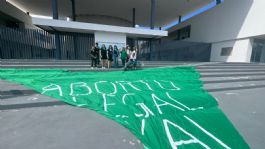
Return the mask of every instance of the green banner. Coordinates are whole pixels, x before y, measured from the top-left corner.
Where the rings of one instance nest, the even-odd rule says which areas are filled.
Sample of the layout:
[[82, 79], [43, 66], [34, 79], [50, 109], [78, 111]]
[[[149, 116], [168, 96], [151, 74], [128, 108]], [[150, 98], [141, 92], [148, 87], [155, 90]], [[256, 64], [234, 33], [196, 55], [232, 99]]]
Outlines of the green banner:
[[223, 113], [218, 107], [217, 101], [202, 88], [203, 83], [199, 80], [200, 74], [192, 67], [178, 67], [174, 68], [157, 68], [137, 71], [95, 72], [71, 72], [64, 70], [44, 70], [0, 69], [0, 79], [7, 80], [25, 85], [45, 95], [56, 98], [75, 106], [91, 109], [117, 122], [128, 129], [144, 144], [145, 148], [151, 149], [188, 148], [230, 148], [243, 149], [249, 147]]

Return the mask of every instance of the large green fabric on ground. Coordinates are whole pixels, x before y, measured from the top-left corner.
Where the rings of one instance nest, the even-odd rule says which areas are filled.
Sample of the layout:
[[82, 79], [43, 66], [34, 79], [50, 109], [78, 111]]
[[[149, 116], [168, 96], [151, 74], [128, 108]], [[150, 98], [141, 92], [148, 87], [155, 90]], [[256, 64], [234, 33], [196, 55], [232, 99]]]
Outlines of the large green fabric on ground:
[[103, 115], [117, 122], [127, 128], [144, 144], [145, 148], [156, 149], [179, 148], [230, 148], [243, 149], [249, 147], [226, 117], [218, 107], [218, 104], [214, 98], [202, 89], [202, 83], [199, 79], [201, 75], [192, 67], [177, 67], [175, 68], [159, 68], [136, 71], [96, 72], [71, 72], [64, 70], [41, 70], [5, 69], [0, 69], [0, 79], [7, 80], [25, 85], [45, 95], [56, 98], [73, 105], [94, 110]]

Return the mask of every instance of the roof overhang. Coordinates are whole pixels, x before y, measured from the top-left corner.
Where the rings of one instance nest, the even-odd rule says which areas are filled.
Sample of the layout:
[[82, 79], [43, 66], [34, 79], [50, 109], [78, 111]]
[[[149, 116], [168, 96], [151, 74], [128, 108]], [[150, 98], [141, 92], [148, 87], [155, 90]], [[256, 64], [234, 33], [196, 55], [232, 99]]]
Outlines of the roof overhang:
[[32, 18], [32, 20], [33, 24], [42, 28], [49, 31], [56, 30], [56, 31], [67, 32], [87, 33], [93, 33], [99, 31], [106, 32], [121, 33], [125, 34], [129, 37], [133, 37], [152, 38], [163, 37], [168, 35], [168, 31], [156, 30], [146, 29], [129, 27], [125, 27], [108, 25], [97, 24], [91, 23], [87, 23], [70, 21], [58, 20], [48, 19]]
[[5, 1], [0, 0], [0, 19], [3, 20], [7, 20], [12, 21], [21, 22], [29, 24], [31, 23], [31, 17], [23, 12], [12, 5], [8, 3]]
[[[124, 20], [128, 22], [132, 22], [132, 11], [134, 7], [136, 11], [135, 20], [137, 25], [143, 26], [147, 27], [150, 26], [151, 0], [75, 0], [76, 14], [77, 21], [91, 23], [125, 26], [129, 27], [133, 25], [131, 24], [128, 26], [117, 22], [124, 22]], [[155, 27], [163, 27], [169, 24], [178, 20], [179, 16], [185, 17], [185, 16], [202, 8], [215, 1], [216, 0], [156, 0], [155, 9]], [[16, 6], [31, 14], [37, 15], [48, 16], [52, 16], [52, 0], [6, 0]], [[67, 17], [72, 17], [72, 6], [70, 0], [58, 0], [59, 20], [66, 20]]]

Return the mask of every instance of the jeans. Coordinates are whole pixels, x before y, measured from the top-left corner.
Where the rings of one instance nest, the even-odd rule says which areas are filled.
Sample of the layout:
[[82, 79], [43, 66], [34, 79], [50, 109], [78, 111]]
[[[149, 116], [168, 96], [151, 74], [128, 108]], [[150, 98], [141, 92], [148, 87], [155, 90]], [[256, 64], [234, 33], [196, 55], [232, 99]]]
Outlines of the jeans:
[[97, 67], [97, 59], [96, 58], [92, 58], [91, 61], [91, 67]]
[[96, 58], [96, 65], [99, 65], [100, 63], [100, 59], [98, 55]]
[[132, 59], [131, 59], [126, 63], [125, 67], [127, 68], [128, 67], [136, 67], [136, 65], [137, 61]]
[[114, 56], [114, 63], [115, 67], [118, 67], [119, 63], [118, 65], [118, 57], [116, 56]]

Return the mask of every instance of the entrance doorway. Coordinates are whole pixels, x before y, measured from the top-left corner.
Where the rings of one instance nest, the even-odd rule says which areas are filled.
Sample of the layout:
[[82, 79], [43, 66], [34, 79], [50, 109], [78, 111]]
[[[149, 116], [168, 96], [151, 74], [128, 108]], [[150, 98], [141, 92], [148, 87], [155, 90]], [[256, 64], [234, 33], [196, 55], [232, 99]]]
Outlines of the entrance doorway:
[[264, 64], [265, 60], [265, 40], [258, 39], [254, 39], [253, 45], [252, 49], [251, 62], [263, 62]]

